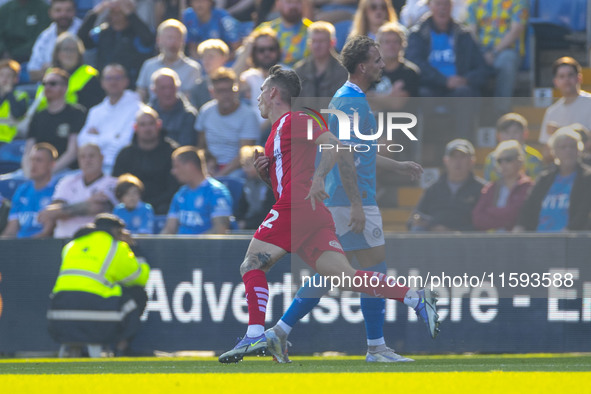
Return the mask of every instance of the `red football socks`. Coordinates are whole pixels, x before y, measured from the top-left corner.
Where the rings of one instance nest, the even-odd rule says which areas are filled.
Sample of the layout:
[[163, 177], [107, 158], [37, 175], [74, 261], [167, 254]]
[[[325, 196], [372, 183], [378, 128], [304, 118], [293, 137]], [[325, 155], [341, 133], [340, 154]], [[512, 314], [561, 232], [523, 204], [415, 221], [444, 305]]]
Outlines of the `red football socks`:
[[269, 296], [268, 285], [265, 274], [262, 270], [252, 270], [243, 275], [243, 281], [245, 285], [245, 289], [248, 307], [249, 317], [249, 325], [259, 325], [264, 326], [265, 322], [266, 307]]

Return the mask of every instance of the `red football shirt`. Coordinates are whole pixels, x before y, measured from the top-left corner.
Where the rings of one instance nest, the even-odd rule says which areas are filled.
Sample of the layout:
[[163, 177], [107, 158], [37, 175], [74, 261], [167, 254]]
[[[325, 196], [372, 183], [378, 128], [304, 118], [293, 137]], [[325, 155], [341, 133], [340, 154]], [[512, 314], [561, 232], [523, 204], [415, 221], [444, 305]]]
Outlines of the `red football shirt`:
[[315, 170], [316, 148], [315, 140], [327, 130], [321, 129], [316, 122], [312, 122], [312, 140], [307, 139], [308, 120], [313, 118], [302, 112], [288, 112], [281, 117], [273, 124], [271, 132], [265, 144], [265, 155], [270, 158], [269, 173], [276, 201], [282, 205], [303, 202], [311, 187], [311, 181]]

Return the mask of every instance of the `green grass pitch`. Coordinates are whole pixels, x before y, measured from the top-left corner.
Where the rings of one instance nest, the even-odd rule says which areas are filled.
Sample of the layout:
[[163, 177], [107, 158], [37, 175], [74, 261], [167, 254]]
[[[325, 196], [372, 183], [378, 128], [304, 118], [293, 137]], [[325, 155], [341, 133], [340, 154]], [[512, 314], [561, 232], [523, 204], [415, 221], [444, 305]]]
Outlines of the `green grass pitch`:
[[415, 363], [375, 364], [366, 363], [363, 357], [358, 356], [340, 357], [293, 357], [291, 364], [282, 365], [275, 363], [268, 357], [259, 357], [245, 358], [242, 362], [235, 364], [221, 364], [214, 358], [134, 358], [78, 359], [0, 360], [0, 374], [103, 374], [108, 373], [123, 374], [146, 373], [284, 373], [353, 373], [386, 372], [483, 372], [491, 371], [520, 372], [538, 371], [545, 372], [591, 372], [591, 354], [533, 354], [531, 355], [460, 355], [438, 356], [410, 356], [416, 359]]

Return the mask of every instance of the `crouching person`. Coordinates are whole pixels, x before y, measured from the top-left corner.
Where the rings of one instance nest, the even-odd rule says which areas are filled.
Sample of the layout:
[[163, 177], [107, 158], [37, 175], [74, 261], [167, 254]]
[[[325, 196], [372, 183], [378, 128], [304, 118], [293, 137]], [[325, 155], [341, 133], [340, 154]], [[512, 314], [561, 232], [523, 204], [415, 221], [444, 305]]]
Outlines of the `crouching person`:
[[98, 214], [93, 222], [77, 231], [72, 241], [65, 246], [62, 252], [62, 261], [59, 274], [51, 296], [50, 308], [48, 312], [49, 332], [53, 339], [62, 344], [60, 351], [60, 357], [67, 355], [74, 356], [79, 355], [82, 346], [88, 346], [88, 352], [91, 357], [100, 357], [101, 346], [114, 346], [116, 355], [126, 354], [130, 341], [139, 329], [141, 316], [146, 305], [147, 297], [144, 287], [148, 279], [150, 269], [147, 263], [136, 257], [130, 247], [134, 243], [122, 220], [111, 214]]

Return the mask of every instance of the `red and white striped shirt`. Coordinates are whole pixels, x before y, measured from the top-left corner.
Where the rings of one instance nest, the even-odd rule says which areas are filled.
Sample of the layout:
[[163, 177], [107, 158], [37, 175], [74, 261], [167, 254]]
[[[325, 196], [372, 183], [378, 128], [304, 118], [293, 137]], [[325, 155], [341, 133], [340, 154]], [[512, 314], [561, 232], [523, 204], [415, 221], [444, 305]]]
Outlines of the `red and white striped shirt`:
[[274, 194], [278, 204], [289, 204], [303, 202], [310, 189], [315, 168], [316, 148], [315, 140], [327, 130], [321, 129], [316, 122], [312, 122], [313, 126], [313, 140], [307, 139], [307, 128], [309, 116], [302, 112], [288, 112], [282, 116], [273, 124], [271, 132], [265, 144], [265, 155], [270, 158], [269, 173]]

